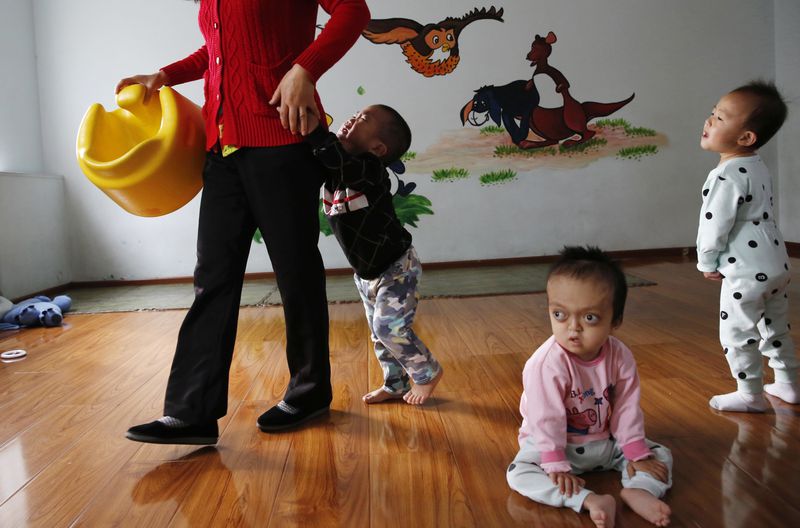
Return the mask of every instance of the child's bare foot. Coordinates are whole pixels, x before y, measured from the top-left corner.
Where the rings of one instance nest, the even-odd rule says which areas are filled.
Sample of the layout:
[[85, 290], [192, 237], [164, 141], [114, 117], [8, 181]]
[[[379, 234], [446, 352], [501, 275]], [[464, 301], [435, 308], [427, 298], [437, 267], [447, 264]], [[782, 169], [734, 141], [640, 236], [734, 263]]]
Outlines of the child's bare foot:
[[585, 499], [583, 503], [583, 508], [588, 510], [591, 519], [598, 528], [613, 528], [615, 524], [616, 502], [614, 498], [610, 495], [599, 495], [591, 492]]
[[362, 400], [367, 404], [374, 404], [382, 402], [389, 400], [396, 400], [400, 399], [404, 397], [404, 393], [392, 393], [388, 392], [381, 387], [363, 395]]
[[440, 366], [440, 369], [436, 376], [429, 382], [425, 384], [414, 384], [411, 390], [404, 395], [403, 398], [408, 404], [417, 405], [423, 404], [430, 396], [443, 375], [443, 370]]
[[671, 510], [668, 505], [644, 489], [634, 488], [626, 488], [621, 491], [621, 498], [633, 511], [643, 518], [656, 526], [662, 527], [669, 526], [670, 520]]

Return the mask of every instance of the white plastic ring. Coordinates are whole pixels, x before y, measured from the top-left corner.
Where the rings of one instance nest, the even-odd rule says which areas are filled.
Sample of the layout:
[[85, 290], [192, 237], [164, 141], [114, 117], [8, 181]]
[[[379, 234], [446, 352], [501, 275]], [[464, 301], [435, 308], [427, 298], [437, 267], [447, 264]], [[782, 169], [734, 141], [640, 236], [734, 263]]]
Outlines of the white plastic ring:
[[27, 351], [20, 349], [12, 350], [0, 353], [0, 359], [16, 359], [24, 357], [27, 355]]

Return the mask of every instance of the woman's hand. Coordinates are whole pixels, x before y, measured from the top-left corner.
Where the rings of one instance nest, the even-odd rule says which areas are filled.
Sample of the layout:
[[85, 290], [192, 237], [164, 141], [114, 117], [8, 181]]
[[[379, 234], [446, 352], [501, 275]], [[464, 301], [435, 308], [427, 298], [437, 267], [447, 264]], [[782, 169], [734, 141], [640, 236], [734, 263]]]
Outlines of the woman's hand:
[[556, 472], [548, 474], [553, 484], [558, 486], [561, 494], [570, 497], [581, 490], [585, 486], [585, 481], [577, 476], [566, 472]]
[[165, 72], [160, 70], [156, 73], [145, 75], [136, 75], [124, 78], [118, 82], [115, 90], [115, 94], [120, 92], [124, 87], [134, 84], [142, 84], [145, 88], [144, 102], [147, 102], [151, 95], [160, 88], [168, 83], [168, 78]]
[[721, 281], [724, 277], [720, 272], [716, 271], [712, 272], [703, 272], [704, 277], [707, 279], [717, 281]]
[[314, 97], [314, 84], [309, 73], [296, 63], [283, 77], [268, 104], [278, 106], [282, 127], [290, 129], [293, 134], [299, 134], [306, 135], [313, 130], [309, 128], [308, 114], [316, 116], [317, 120], [321, 120]]

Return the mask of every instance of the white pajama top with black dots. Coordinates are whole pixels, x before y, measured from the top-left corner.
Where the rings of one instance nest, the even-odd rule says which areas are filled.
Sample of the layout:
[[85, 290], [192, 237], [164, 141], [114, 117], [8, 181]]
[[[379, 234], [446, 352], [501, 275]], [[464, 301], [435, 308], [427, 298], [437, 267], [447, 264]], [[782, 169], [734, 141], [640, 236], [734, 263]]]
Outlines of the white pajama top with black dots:
[[710, 172], [702, 190], [703, 202], [700, 215], [697, 239], [698, 269], [704, 272], [718, 271], [726, 277], [736, 275], [749, 277], [758, 282], [765, 282], [759, 278], [785, 273], [788, 262], [783, 238], [775, 222], [773, 211], [773, 195], [770, 175], [764, 163], [758, 155], [747, 157], [733, 158], [722, 163]]

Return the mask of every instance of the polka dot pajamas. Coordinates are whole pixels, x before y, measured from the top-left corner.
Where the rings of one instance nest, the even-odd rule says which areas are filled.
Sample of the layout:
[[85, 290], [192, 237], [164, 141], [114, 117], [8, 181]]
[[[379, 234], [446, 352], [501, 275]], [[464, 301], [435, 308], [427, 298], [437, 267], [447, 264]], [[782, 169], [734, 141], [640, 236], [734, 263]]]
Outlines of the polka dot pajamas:
[[760, 156], [728, 159], [710, 172], [702, 190], [703, 202], [700, 215], [697, 241], [698, 269], [704, 272], [719, 271], [723, 276], [720, 297], [719, 331], [721, 344], [732, 373], [741, 392], [758, 395], [763, 389], [761, 354], [769, 358], [769, 366], [774, 370], [776, 382], [796, 383], [798, 361], [789, 332], [787, 287], [790, 279], [788, 259], [783, 238], [774, 220], [771, 177]]

